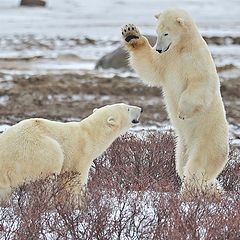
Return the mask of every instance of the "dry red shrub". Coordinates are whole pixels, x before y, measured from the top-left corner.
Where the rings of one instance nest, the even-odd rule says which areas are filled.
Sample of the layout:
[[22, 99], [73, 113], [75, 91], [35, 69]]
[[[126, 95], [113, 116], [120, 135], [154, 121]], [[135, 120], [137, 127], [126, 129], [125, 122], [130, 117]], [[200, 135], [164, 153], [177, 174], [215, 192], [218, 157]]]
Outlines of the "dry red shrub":
[[191, 202], [184, 202], [179, 199], [178, 194], [180, 183], [175, 171], [174, 156], [174, 146], [175, 142], [173, 136], [169, 134], [152, 133], [144, 136], [138, 137], [128, 134], [115, 141], [105, 154], [96, 160], [92, 168], [87, 192], [79, 205], [70, 194], [65, 191], [63, 186], [67, 183], [78, 184], [74, 180], [77, 173], [66, 173], [58, 177], [54, 176], [25, 185], [14, 191], [8, 204], [0, 209], [0, 239], [16, 239], [20, 240], [31, 239], [77, 239], [92, 240], [97, 239], [102, 240], [111, 239], [115, 240], [127, 239], [132, 240], [191, 239], [230, 239], [234, 240], [240, 238], [240, 219], [239, 170], [240, 166], [239, 151], [235, 150], [231, 151], [229, 163], [219, 178], [226, 190], [226, 194], [220, 201], [216, 199], [207, 199], [202, 196]]

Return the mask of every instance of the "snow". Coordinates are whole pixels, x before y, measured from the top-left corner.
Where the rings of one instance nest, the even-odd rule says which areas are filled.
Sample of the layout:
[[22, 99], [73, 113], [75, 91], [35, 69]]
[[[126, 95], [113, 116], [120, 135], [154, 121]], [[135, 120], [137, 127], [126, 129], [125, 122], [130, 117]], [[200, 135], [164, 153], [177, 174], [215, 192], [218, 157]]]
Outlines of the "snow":
[[147, 132], [171, 132], [173, 131], [173, 127], [168, 123], [170, 122], [162, 122], [157, 125], [148, 125], [150, 126], [144, 125], [137, 125], [133, 127], [130, 131], [131, 132], [135, 133], [139, 133], [140, 135]]
[[[174, 0], [153, 0], [149, 1], [145, 0], [107, 0], [103, 1], [93, 0], [86, 1], [72, 0], [67, 1], [63, 0], [47, 0], [47, 8], [36, 8], [18, 7], [20, 0], [0, 0], [0, 60], [1, 70], [9, 74], [43, 74], [47, 72], [68, 72], [80, 70], [93, 70], [96, 62], [100, 57], [113, 50], [119, 45], [120, 35], [120, 27], [124, 24], [131, 22], [139, 26], [144, 34], [148, 34], [155, 35], [155, 23], [154, 14], [167, 8], [178, 7], [184, 8], [191, 14], [198, 25], [201, 32], [208, 36], [240, 36], [240, 17], [239, 19], [240, 6], [239, 1], [235, 0], [224, 1], [212, 0], [184, 0], [180, 1]], [[224, 46], [210, 46], [210, 50], [213, 55], [217, 65], [232, 64], [239, 68], [240, 66], [240, 56], [239, 45], [230, 45]], [[85, 39], [86, 36], [96, 41], [95, 44], [77, 44], [69, 38]], [[59, 61], [65, 54], [73, 54], [77, 57], [71, 61], [68, 59]], [[20, 60], [24, 58], [33, 58], [37, 56], [37, 60], [30, 59], [32, 64]], [[110, 72], [116, 72], [116, 70], [110, 70]]]
[[240, 18], [239, 20], [240, 5], [238, 0], [230, 0], [226, 1], [222, 0], [192, 0], [194, 1], [184, 0], [180, 1], [174, 0], [153, 0], [149, 1], [143, 0], [107, 0], [103, 1], [93, 0], [86, 1], [72, 0], [68, 1], [62, 0], [47, 0], [48, 4], [46, 8], [34, 8], [18, 7], [19, 0], [1, 0], [0, 5], [0, 33], [5, 35], [8, 34], [20, 34], [25, 33], [51, 35], [76, 35], [81, 36], [86, 35], [96, 37], [114, 38], [119, 39], [119, 28], [124, 24], [132, 22], [140, 26], [145, 32], [154, 33], [154, 27], [155, 21], [153, 15], [167, 8], [179, 7], [188, 10], [200, 28], [201, 31], [211, 35], [221, 34], [226, 35], [232, 35], [239, 34], [240, 30]]
[[4, 96], [0, 96], [0, 105], [2, 106], [6, 105], [9, 99], [9, 96], [5, 95]]
[[[140, 137], [144, 135], [146, 133], [152, 132], [167, 133], [165, 132], [173, 133], [173, 128], [170, 124], [170, 123], [166, 121], [167, 122], [162, 122], [157, 125], [142, 125], [140, 124], [135, 126], [128, 131], [135, 134]], [[84, 100], [88, 101], [96, 99], [94, 95], [89, 94], [87, 95], [75, 95], [71, 96], [71, 99], [66, 99], [70, 97], [68, 95], [68, 97], [64, 95], [54, 95], [55, 98], [62, 101], [79, 101]], [[240, 136], [240, 126], [233, 125], [231, 124], [229, 128], [231, 145], [232, 144], [238, 146], [240, 145], [240, 139], [237, 137]], [[11, 126], [7, 124], [4, 124], [0, 125], [0, 132], [2, 132], [6, 130], [11, 127]], [[65, 119], [66, 122], [71, 121], [80, 121], [80, 119], [76, 118], [68, 118], [70, 119]], [[50, 95], [48, 97], [50, 101], [54, 97]], [[108, 96], [107, 96], [102, 97], [107, 99], [110, 97]]]
[[3, 132], [12, 126], [6, 124], [2, 124], [1, 126], [0, 124], [0, 132]]
[[[221, 66], [229, 64], [232, 64], [239, 68], [240, 68], [240, 60], [239, 62], [240, 56], [240, 49], [239, 45], [219, 45], [221, 46], [215, 45], [210, 45], [209, 48], [214, 58], [215, 63], [218, 67], [219, 65]], [[240, 36], [240, 33], [239, 34]]]

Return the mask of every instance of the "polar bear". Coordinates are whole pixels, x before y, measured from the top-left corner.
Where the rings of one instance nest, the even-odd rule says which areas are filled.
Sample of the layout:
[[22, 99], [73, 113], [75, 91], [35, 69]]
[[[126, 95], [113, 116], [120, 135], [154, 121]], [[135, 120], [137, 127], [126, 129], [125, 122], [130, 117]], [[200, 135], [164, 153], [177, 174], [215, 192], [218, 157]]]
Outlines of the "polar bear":
[[179, 9], [169, 9], [155, 16], [157, 19], [157, 41], [155, 46], [151, 47], [145, 37], [141, 35], [137, 27], [132, 24], [125, 25], [122, 29], [123, 43], [130, 54], [130, 63], [132, 67], [146, 84], [154, 86], [162, 87], [167, 110], [172, 124], [174, 126], [177, 137], [176, 154], [176, 170], [183, 183], [181, 191], [182, 196], [190, 195], [191, 191], [200, 190], [210, 193], [209, 188], [215, 193], [222, 190], [216, 179], [223, 169], [227, 161], [229, 148], [228, 145], [228, 124], [226, 120], [225, 111], [220, 91], [220, 83], [213, 60], [206, 44], [191, 17], [186, 11]]
[[[108, 105], [98, 109], [95, 109], [91, 115], [80, 122], [74, 122], [64, 123], [37, 118], [24, 120], [11, 127], [0, 135], [0, 199], [3, 200], [8, 196], [12, 189], [20, 185], [26, 181], [32, 180], [52, 174], [58, 174], [68, 171], [72, 171], [80, 173], [80, 180], [82, 187], [87, 184], [89, 170], [94, 159], [104, 152], [117, 137], [139, 122], [140, 115], [142, 111], [141, 107], [127, 105], [122, 103], [117, 104]], [[78, 194], [82, 188], [74, 189]]]

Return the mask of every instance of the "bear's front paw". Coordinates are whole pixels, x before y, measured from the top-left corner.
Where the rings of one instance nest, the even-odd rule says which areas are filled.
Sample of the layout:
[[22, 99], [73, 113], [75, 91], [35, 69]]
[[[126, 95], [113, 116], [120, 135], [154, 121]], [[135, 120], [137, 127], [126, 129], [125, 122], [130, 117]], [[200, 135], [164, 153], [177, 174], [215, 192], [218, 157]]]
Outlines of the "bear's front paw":
[[125, 41], [129, 43], [133, 42], [134, 39], [139, 39], [141, 35], [138, 29], [135, 25], [131, 24], [126, 24], [128, 25], [123, 26], [121, 30], [122, 30], [122, 35]]
[[135, 48], [143, 44], [145, 40], [144, 39], [142, 35], [140, 33], [138, 29], [135, 25], [131, 24], [126, 24], [128, 25], [123, 26], [121, 30], [125, 46]]
[[189, 103], [184, 103], [186, 104], [181, 104], [178, 109], [178, 117], [183, 120], [189, 119], [193, 117], [198, 114], [200, 114], [203, 110], [203, 106], [199, 104], [200, 105], [193, 105]]
[[179, 112], [178, 115], [179, 119], [185, 120], [186, 117], [183, 113]]
[[188, 119], [192, 117], [192, 113], [188, 111], [185, 110], [185, 112], [183, 109], [179, 109], [178, 112], [178, 117], [183, 120], [184, 120]]
[[187, 99], [187, 100], [183, 97], [182, 97], [179, 103], [178, 108], [178, 117], [183, 120], [189, 119], [191, 118], [202, 111], [203, 107], [200, 103], [197, 104], [192, 102]]

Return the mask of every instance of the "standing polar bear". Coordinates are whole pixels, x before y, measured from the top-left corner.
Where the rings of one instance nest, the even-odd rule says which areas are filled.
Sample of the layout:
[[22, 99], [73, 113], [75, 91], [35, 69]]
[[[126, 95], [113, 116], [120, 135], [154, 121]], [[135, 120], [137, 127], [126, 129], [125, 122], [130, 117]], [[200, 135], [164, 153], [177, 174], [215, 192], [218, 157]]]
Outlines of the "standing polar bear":
[[[142, 111], [140, 107], [125, 105], [127, 104], [114, 104], [97, 109], [88, 117], [80, 122], [75, 122], [63, 123], [36, 118], [32, 119], [24, 120], [13, 126], [0, 135], [0, 200], [4, 200], [9, 194], [12, 188], [16, 187], [26, 181], [35, 179], [52, 174], [59, 174], [66, 171], [72, 171], [80, 173], [80, 181], [83, 186], [87, 184], [89, 170], [94, 159], [104, 152], [119, 135], [123, 134], [131, 127], [139, 122], [139, 118]], [[76, 194], [81, 192], [80, 186], [73, 190]]]
[[181, 193], [183, 197], [191, 193], [190, 188], [194, 192], [199, 189], [209, 192], [209, 187], [217, 194], [221, 188], [216, 179], [223, 169], [227, 161], [228, 155], [228, 124], [226, 120], [224, 107], [220, 91], [220, 84], [214, 63], [206, 43], [200, 35], [196, 26], [189, 14], [183, 10], [179, 9], [171, 9], [156, 15], [157, 21], [157, 44], [152, 48], [145, 37], [140, 34], [137, 28], [132, 24], [127, 25], [122, 28], [122, 33], [124, 40], [124, 44], [130, 54], [130, 64], [144, 82], [149, 85], [162, 87], [167, 110], [171, 121], [175, 129], [177, 137], [176, 156], [176, 170], [183, 183]]

